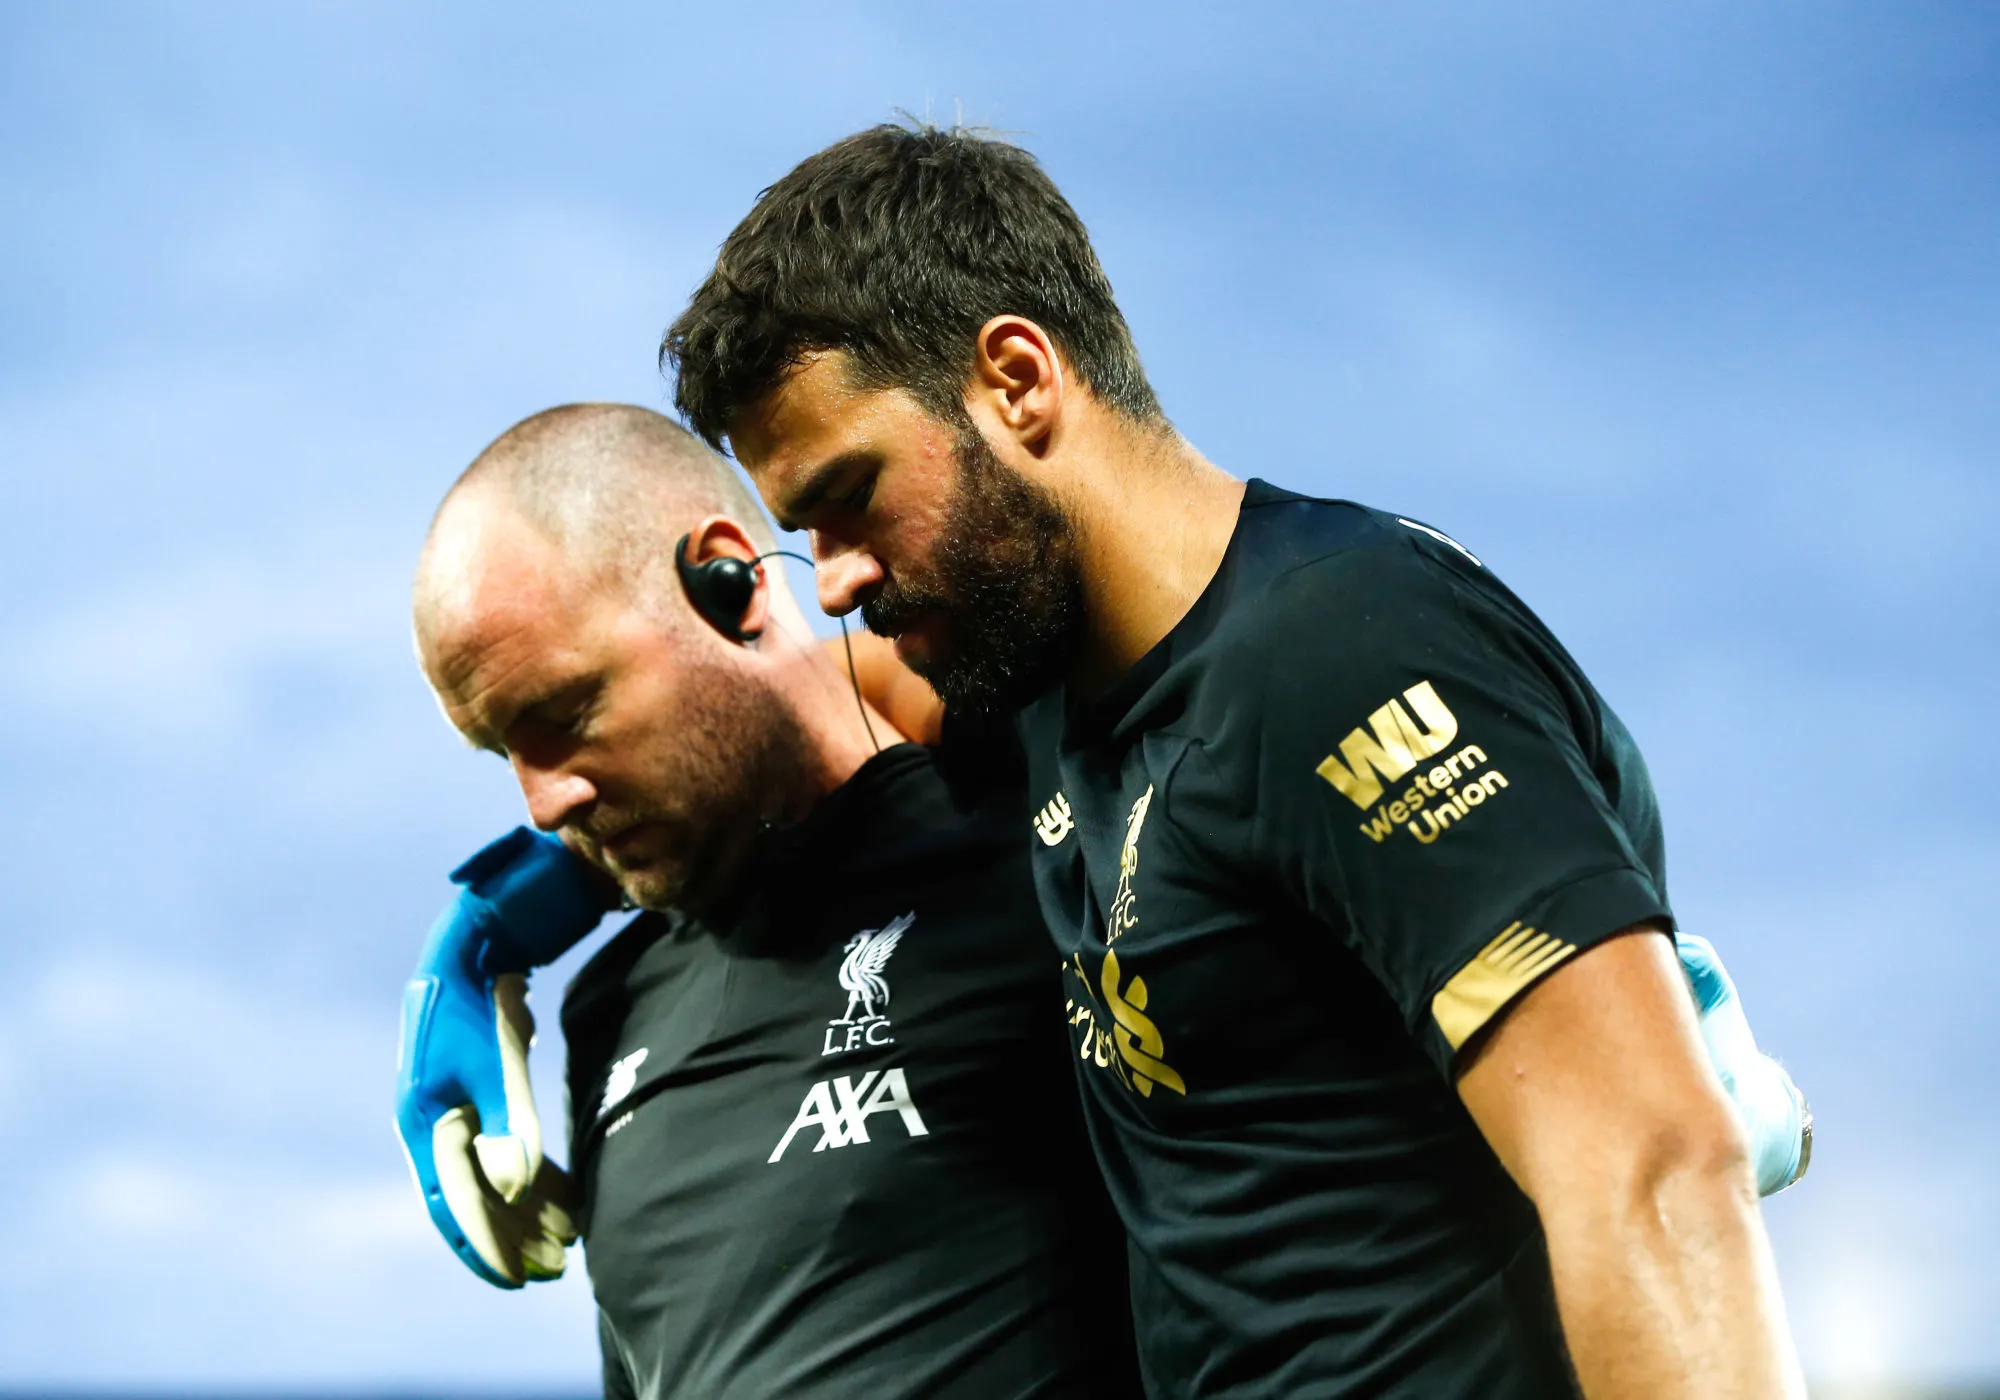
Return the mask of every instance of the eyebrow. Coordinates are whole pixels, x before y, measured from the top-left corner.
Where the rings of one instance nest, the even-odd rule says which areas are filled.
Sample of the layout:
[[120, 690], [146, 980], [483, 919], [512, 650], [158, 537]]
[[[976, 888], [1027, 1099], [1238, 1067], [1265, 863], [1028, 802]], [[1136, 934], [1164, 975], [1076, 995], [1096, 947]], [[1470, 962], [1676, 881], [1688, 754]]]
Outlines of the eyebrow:
[[855, 449], [838, 455], [811, 469], [804, 481], [780, 510], [774, 512], [777, 524], [787, 532], [808, 528], [804, 519], [818, 509], [833, 486], [835, 480], [858, 463], [864, 463], [875, 455], [871, 450]]
[[537, 717], [537, 712], [583, 697], [592, 696], [601, 684], [601, 676], [588, 671], [559, 680], [527, 697], [505, 714], [506, 725], [496, 730], [483, 723], [479, 725], [476, 734], [462, 734], [475, 749], [505, 757], [509, 754], [504, 734], [526, 718]]
[[475, 751], [492, 753], [505, 757], [507, 752], [503, 738], [485, 723], [475, 720], [470, 730], [454, 726], [463, 741]]

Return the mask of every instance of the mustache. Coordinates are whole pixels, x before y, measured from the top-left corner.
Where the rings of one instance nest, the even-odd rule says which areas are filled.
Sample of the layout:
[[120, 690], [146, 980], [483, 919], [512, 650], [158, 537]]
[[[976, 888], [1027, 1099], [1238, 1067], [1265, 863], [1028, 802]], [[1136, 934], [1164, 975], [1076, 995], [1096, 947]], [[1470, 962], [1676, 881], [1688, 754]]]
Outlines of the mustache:
[[942, 590], [925, 587], [908, 588], [894, 582], [885, 582], [873, 597], [862, 604], [860, 610], [864, 626], [875, 635], [892, 638], [909, 629], [924, 613], [950, 609], [951, 601]]
[[621, 811], [594, 812], [570, 828], [599, 849], [630, 831], [642, 826], [668, 824], [660, 813]]
[[1018, 580], [1045, 570], [1050, 550], [1049, 541], [1039, 539], [1003, 552], [1001, 559], [986, 559], [961, 547], [945, 546], [943, 563], [949, 571], [949, 581], [921, 577], [910, 583], [889, 579], [859, 609], [867, 630], [890, 639], [911, 628], [924, 615], [936, 612], [961, 619], [1016, 607]]

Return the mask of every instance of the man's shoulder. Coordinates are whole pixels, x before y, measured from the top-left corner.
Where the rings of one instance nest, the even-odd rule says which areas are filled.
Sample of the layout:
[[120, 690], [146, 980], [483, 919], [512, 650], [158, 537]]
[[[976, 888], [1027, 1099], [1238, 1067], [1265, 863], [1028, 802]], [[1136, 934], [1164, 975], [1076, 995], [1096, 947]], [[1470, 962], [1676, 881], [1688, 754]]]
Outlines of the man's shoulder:
[[1441, 529], [1410, 516], [1342, 499], [1310, 497], [1255, 481], [1249, 484], [1243, 505], [1241, 534], [1236, 546], [1234, 601], [1254, 603], [1254, 608], [1231, 611], [1262, 611], [1270, 592], [1282, 588], [1287, 599], [1310, 598], [1316, 591], [1330, 589], [1347, 591], [1374, 586], [1392, 589], [1414, 578], [1481, 572], [1484, 566], [1472, 552]]
[[1422, 651], [1443, 644], [1467, 612], [1483, 610], [1496, 587], [1478, 557], [1445, 532], [1415, 518], [1347, 501], [1310, 498], [1254, 482], [1244, 505], [1244, 524], [1226, 603], [1213, 633], [1212, 671], [1237, 682], [1230, 689], [1263, 689], [1305, 669], [1334, 682], [1345, 676], [1358, 682], [1384, 652]]

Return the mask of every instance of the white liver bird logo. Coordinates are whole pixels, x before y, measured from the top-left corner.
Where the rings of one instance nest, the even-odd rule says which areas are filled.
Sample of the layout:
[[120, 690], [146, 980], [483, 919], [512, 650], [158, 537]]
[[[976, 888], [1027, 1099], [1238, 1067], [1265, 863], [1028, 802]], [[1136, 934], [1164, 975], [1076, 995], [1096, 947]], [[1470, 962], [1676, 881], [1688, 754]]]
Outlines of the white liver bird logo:
[[849, 997], [845, 1014], [831, 1024], [848, 1025], [880, 1019], [890, 998], [890, 990], [882, 972], [904, 934], [915, 921], [912, 913], [897, 918], [878, 930], [863, 930], [847, 942], [837, 978]]

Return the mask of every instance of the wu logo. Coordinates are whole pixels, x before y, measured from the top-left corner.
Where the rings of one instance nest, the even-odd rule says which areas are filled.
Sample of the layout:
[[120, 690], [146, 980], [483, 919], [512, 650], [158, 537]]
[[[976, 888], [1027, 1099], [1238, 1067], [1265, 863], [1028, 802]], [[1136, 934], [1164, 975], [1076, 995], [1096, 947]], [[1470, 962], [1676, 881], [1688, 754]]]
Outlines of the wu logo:
[[905, 932], [914, 924], [914, 913], [898, 917], [878, 930], [863, 930], [847, 942], [838, 974], [839, 983], [849, 996], [844, 1013], [828, 1023], [823, 1040], [822, 1057], [841, 1054], [867, 1046], [894, 1045], [886, 1010], [891, 992], [883, 971]]
[[643, 1047], [614, 1062], [610, 1070], [598, 1114], [600, 1118], [629, 1095], [636, 1086], [639, 1068], [648, 1057], [649, 1051]]
[[1034, 829], [1045, 846], [1058, 846], [1070, 833], [1075, 825], [1071, 806], [1064, 793], [1058, 792], [1034, 819]]
[[815, 1153], [871, 1141], [866, 1119], [877, 1114], [893, 1112], [899, 1115], [907, 1137], [928, 1136], [928, 1129], [912, 1099], [903, 1068], [897, 1067], [881, 1071], [871, 1071], [855, 1079], [844, 1076], [812, 1085], [794, 1119], [766, 1161], [775, 1164], [801, 1131], [818, 1126], [821, 1134], [811, 1150]]
[[1433, 756], [1447, 747], [1458, 734], [1458, 721], [1428, 680], [1404, 690], [1401, 700], [1392, 698], [1369, 716], [1368, 728], [1356, 727], [1340, 743], [1340, 755], [1328, 755], [1315, 771], [1363, 811], [1382, 796], [1384, 779], [1393, 782], [1412, 772], [1419, 760]]

